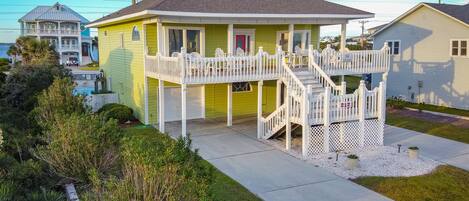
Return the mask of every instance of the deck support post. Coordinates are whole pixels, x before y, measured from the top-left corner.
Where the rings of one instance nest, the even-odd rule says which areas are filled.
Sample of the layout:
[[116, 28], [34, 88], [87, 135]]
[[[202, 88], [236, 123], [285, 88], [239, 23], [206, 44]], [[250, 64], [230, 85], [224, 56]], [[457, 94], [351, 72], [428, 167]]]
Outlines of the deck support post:
[[158, 52], [162, 55], [166, 55], [166, 52], [164, 50], [164, 31], [162, 23], [160, 19], [157, 19], [157, 38]]
[[330, 87], [326, 87], [325, 89], [324, 98], [324, 107], [323, 112], [324, 112], [323, 116], [324, 120], [324, 138], [323, 147], [324, 153], [328, 153], [330, 152], [330, 148], [329, 144], [330, 140], [330, 105], [331, 93], [331, 89]]
[[386, 117], [386, 85], [384, 81], [381, 81], [379, 84], [379, 103], [378, 107], [379, 107], [378, 119], [382, 126], [380, 132], [380, 145], [384, 145], [384, 124]]
[[232, 85], [230, 82], [227, 86], [227, 125], [228, 127], [232, 126]]
[[234, 25], [232, 24], [228, 24], [227, 35], [227, 52], [229, 55], [233, 54], [234, 46]]
[[288, 51], [289, 53], [293, 53], [294, 49], [293, 45], [294, 35], [294, 24], [289, 24], [289, 28], [288, 41]]
[[263, 130], [262, 117], [262, 108], [263, 90], [263, 80], [259, 80], [261, 81], [258, 81], [258, 90], [257, 107], [257, 135], [258, 139], [261, 139], [263, 134]]
[[181, 134], [183, 138], [186, 138], [187, 136], [187, 115], [186, 111], [187, 105], [186, 95], [187, 91], [187, 85], [185, 84], [181, 84], [181, 105], [182, 103], [181, 112]]
[[346, 28], [347, 24], [346, 23], [342, 23], [344, 24], [341, 24], [341, 30], [340, 45], [340, 49], [341, 53], [343, 51], [345, 51], [346, 47]]
[[291, 95], [290, 86], [289, 88], [287, 84], [286, 95], [285, 103], [286, 105], [286, 146], [286, 150], [290, 150], [291, 148], [291, 123], [290, 119], [291, 113], [291, 102], [290, 93]]
[[162, 133], [166, 132], [165, 131], [165, 117], [164, 112], [165, 114], [164, 93], [164, 81], [160, 79], [159, 81], [158, 79], [158, 106], [159, 106], [158, 110], [159, 118], [158, 117], [159, 123], [159, 131]]
[[[339, 142], [343, 145], [345, 145], [345, 122], [342, 122], [340, 125], [340, 131]], [[343, 81], [341, 83], [341, 95], [345, 95], [347, 94], [346, 89], [346, 83], [347, 82]], [[339, 106], [340, 108], [340, 105]]]
[[282, 85], [282, 81], [279, 79], [278, 81], [277, 79], [276, 88], [276, 108], [279, 108], [281, 105], [281, 100], [282, 96], [281, 98]]
[[308, 85], [306, 89], [306, 92], [303, 101], [303, 121], [302, 140], [302, 155], [305, 160], [308, 156], [308, 151], [309, 139], [310, 131], [311, 127], [309, 119], [309, 115], [310, 107], [309, 96], [312, 92], [312, 85]]
[[362, 80], [360, 81], [359, 90], [359, 123], [360, 127], [359, 134], [359, 145], [360, 147], [364, 147], [365, 122], [366, 102], [366, 88], [364, 80]]

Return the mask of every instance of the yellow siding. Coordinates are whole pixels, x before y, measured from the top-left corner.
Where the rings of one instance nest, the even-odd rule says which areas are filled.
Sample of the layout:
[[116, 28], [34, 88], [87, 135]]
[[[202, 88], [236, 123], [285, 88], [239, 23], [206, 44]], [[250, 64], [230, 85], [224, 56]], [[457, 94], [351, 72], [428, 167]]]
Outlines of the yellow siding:
[[[226, 116], [227, 112], [227, 84], [215, 84], [211, 85], [205, 85], [205, 93], [206, 113], [206, 117], [209, 118], [221, 117]], [[246, 92], [233, 93], [233, 116], [253, 114], [257, 114], [257, 95], [258, 91], [257, 82], [251, 82], [252, 91]], [[271, 112], [275, 110], [276, 102], [276, 81], [265, 81], [263, 88], [263, 112]]]
[[[99, 28], [99, 38], [100, 66], [104, 71], [107, 77], [111, 77], [112, 82], [111, 84], [112, 90], [118, 94], [120, 103], [124, 104], [132, 108], [136, 117], [143, 122], [144, 118], [144, 70], [143, 65], [144, 61], [143, 52], [143, 36], [142, 21], [134, 21], [121, 24], [104, 27]], [[141, 41], [131, 41], [132, 27], [137, 26], [140, 31]], [[123, 48], [121, 48], [121, 34], [123, 34], [124, 44]], [[104, 32], [108, 32], [105, 37]]]
[[156, 55], [157, 51], [157, 28], [156, 24], [147, 24], [146, 27], [146, 32], [147, 50], [149, 55]]

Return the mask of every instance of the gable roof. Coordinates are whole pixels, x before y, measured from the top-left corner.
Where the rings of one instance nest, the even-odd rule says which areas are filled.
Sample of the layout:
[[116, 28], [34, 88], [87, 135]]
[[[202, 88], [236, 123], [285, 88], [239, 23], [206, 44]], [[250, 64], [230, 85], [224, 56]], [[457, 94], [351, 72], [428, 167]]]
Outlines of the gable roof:
[[388, 24], [371, 35], [370, 37], [374, 37], [401, 20], [407, 16], [412, 14], [415, 11], [422, 7], [426, 7], [436, 11], [444, 15], [465, 25], [469, 27], [469, 4], [463, 5], [442, 4], [428, 3], [420, 3], [414, 7], [397, 18]]
[[155, 11], [153, 13], [159, 15], [184, 16], [189, 17], [193, 16], [202, 17], [273, 17], [281, 18], [288, 17], [321, 17], [330, 17], [334, 16], [350, 19], [355, 19], [373, 17], [375, 14], [322, 0], [144, 0], [136, 4], [130, 6], [90, 23], [96, 25], [103, 24], [100, 22], [108, 21], [125, 16], [147, 11]]
[[19, 19], [19, 21], [43, 21], [47, 20], [54, 21], [71, 21], [85, 23], [83, 24], [89, 23], [89, 20], [88, 20], [82, 16], [65, 5], [64, 5], [57, 3], [52, 6], [38, 6]]

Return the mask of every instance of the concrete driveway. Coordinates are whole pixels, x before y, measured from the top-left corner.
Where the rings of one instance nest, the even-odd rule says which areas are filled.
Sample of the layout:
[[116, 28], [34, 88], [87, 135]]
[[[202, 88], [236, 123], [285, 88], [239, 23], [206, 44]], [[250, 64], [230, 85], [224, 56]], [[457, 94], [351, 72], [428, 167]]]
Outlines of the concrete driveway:
[[[347, 180], [334, 175], [321, 168], [315, 167], [261, 142], [256, 139], [256, 118], [241, 118], [233, 121], [233, 126], [228, 129], [224, 120], [194, 120], [188, 121], [188, 129], [191, 133], [194, 147], [198, 149], [201, 156], [223, 172], [237, 181], [262, 199], [270, 201], [290, 201], [331, 200], [335, 201], [350, 200], [390, 200], [379, 194]], [[168, 133], [177, 138], [180, 134], [180, 122], [169, 122], [166, 127]]]
[[397, 144], [401, 144], [405, 147], [414, 146], [418, 146], [422, 155], [424, 156], [469, 171], [469, 144], [459, 142], [414, 131], [402, 128], [391, 126], [386, 125], [384, 135], [384, 144], [390, 146], [397, 146]]

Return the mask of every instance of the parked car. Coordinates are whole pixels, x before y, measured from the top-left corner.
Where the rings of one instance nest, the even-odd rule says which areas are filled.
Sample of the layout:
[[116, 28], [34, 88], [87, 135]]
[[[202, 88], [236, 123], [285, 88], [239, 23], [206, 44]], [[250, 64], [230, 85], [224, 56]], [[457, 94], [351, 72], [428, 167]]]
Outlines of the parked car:
[[66, 62], [66, 66], [79, 66], [79, 62], [77, 57], [69, 57]]

